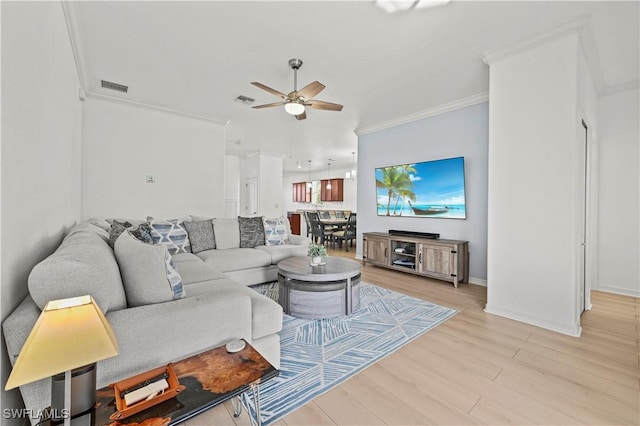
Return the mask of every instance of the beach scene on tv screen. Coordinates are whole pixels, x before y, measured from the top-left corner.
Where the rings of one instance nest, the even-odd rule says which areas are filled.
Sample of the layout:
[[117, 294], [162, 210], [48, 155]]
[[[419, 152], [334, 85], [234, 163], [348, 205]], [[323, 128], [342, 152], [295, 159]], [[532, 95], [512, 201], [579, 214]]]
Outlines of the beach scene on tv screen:
[[464, 156], [446, 159], [376, 168], [375, 172], [377, 192], [377, 215], [384, 216], [425, 217], [466, 219], [464, 169]]

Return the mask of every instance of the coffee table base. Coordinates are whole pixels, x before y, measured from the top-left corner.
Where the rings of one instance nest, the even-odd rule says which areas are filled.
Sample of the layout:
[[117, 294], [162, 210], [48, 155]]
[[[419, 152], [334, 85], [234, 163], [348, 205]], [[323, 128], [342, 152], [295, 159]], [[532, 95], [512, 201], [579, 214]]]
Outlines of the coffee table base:
[[288, 278], [282, 274], [278, 275], [279, 289], [279, 302], [284, 312], [295, 317], [315, 319], [336, 317], [351, 314], [360, 308], [360, 273], [356, 275], [342, 280], [326, 282], [312, 282]]

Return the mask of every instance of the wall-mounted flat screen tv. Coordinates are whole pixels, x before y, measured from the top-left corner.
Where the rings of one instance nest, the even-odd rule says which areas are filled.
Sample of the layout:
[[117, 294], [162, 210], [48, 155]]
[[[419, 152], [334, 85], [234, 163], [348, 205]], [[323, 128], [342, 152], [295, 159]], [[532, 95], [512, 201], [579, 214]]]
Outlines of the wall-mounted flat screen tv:
[[464, 170], [464, 157], [452, 158], [376, 168], [375, 173], [377, 192], [377, 212], [378, 216], [446, 218], [466, 219], [465, 187]]

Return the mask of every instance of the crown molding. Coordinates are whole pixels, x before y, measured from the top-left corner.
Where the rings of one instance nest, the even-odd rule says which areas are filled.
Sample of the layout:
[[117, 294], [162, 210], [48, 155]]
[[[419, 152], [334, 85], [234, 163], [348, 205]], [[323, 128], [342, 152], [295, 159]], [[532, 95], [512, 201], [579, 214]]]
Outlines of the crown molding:
[[623, 92], [634, 90], [638, 90], [640, 87], [640, 80], [636, 79], [628, 82], [606, 87], [601, 91], [600, 96], [603, 97], [616, 94]]
[[134, 106], [176, 115], [202, 121], [209, 122], [225, 126], [231, 122], [227, 119], [223, 119], [198, 115], [182, 111], [133, 100], [125, 99], [91, 91], [86, 93], [87, 98], [88, 97], [113, 102], [126, 104]]
[[86, 61], [81, 52], [80, 43], [75, 30], [76, 26], [74, 16], [71, 8], [66, 1], [60, 1], [65, 20], [68, 34], [80, 85], [79, 92], [79, 98], [83, 100], [88, 97], [122, 103], [144, 108], [163, 112], [171, 114], [222, 125], [227, 125], [230, 121], [227, 119], [203, 116], [143, 102], [107, 95], [87, 89], [88, 77], [85, 71], [84, 65]]
[[542, 33], [501, 48], [485, 52], [482, 58], [483, 62], [489, 66], [499, 61], [512, 56], [562, 38], [572, 34], [577, 34], [588, 66], [591, 72], [591, 76], [597, 93], [601, 94], [605, 87], [601, 64], [592, 35], [592, 27], [591, 20], [586, 15], [577, 19], [564, 24]]
[[584, 17], [574, 20], [537, 35], [527, 38], [504, 47], [485, 52], [482, 59], [485, 64], [490, 65], [500, 60], [510, 57], [514, 55], [540, 46], [559, 39], [571, 34], [579, 33], [586, 24], [587, 18]]
[[87, 78], [84, 72], [83, 63], [85, 62], [81, 55], [81, 51], [78, 46], [78, 39], [76, 36], [75, 27], [73, 23], [73, 15], [66, 1], [60, 1], [66, 25], [70, 43], [78, 77], [80, 87], [79, 90], [79, 96], [82, 101], [86, 96], [86, 84]]
[[448, 112], [469, 106], [485, 102], [489, 100], [489, 92], [483, 92], [478, 94], [447, 103], [422, 111], [372, 125], [359, 128], [355, 130], [356, 135], [360, 136], [415, 121], [431, 117]]

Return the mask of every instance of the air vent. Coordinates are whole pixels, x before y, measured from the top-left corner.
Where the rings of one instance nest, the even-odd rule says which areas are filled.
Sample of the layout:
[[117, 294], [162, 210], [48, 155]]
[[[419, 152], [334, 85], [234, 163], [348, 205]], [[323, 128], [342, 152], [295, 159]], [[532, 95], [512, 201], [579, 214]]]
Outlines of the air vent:
[[128, 92], [128, 86], [123, 85], [103, 80], [101, 80], [101, 84], [102, 88], [104, 88], [121, 92], [126, 93]]
[[255, 99], [243, 95], [239, 95], [235, 100], [236, 102], [248, 105], [252, 104], [255, 100]]

